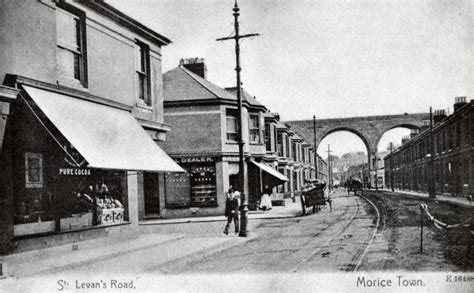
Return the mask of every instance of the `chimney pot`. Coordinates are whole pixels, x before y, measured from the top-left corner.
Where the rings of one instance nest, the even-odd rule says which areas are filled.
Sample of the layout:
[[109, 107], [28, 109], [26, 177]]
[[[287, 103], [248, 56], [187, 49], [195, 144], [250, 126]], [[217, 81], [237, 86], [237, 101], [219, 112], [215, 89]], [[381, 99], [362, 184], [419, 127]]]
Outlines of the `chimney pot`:
[[200, 58], [194, 57], [196, 58], [191, 58], [181, 59], [180, 62], [180, 66], [182, 66], [199, 76], [205, 79], [207, 79], [207, 67], [205, 63], [205, 59], [204, 58]]
[[459, 97], [455, 97], [454, 110], [454, 112], [457, 112], [462, 106], [466, 104], [466, 98], [465, 96], [461, 96]]
[[446, 112], [446, 111], [442, 109], [443, 110], [436, 110], [434, 111], [433, 122], [435, 124], [440, 122], [445, 118], [447, 117]]

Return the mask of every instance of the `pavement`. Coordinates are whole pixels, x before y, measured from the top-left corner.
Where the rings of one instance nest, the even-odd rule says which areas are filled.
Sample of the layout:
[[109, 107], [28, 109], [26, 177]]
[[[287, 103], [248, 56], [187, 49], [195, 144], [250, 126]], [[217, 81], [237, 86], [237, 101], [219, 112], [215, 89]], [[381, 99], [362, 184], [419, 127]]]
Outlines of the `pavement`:
[[[166, 252], [167, 257], [162, 259], [163, 263], [186, 257], [205, 254], [210, 255], [221, 250], [250, 241], [255, 235], [247, 237], [231, 237], [222, 234], [223, 224], [227, 219], [223, 216], [210, 216], [175, 219], [158, 219], [141, 221], [139, 225], [142, 232], [137, 238], [117, 241], [113, 239], [95, 239], [37, 250], [13, 254], [5, 256], [0, 256], [0, 263], [3, 274], [0, 274], [0, 286], [2, 279], [14, 279], [53, 273], [91, 264], [98, 264], [102, 260], [113, 258], [117, 256], [130, 255], [145, 249], [159, 249]], [[286, 206], [277, 206], [269, 211], [257, 211], [249, 212], [249, 226], [254, 221], [289, 218], [293, 218], [301, 215], [301, 204], [298, 197], [295, 202], [287, 202]], [[447, 202], [469, 207], [474, 207], [474, 203], [470, 202], [465, 197], [455, 197], [444, 195], [437, 195], [436, 200]], [[397, 190], [393, 193], [387, 190], [380, 190], [394, 195], [401, 194], [417, 197], [428, 198], [428, 194], [401, 190]], [[188, 223], [195, 223], [192, 225], [185, 225]]]
[[[443, 194], [436, 194], [436, 198], [432, 200], [436, 200], [442, 202], [446, 202], [466, 207], [474, 207], [474, 200], [470, 201], [465, 197], [459, 196], [454, 196]], [[395, 189], [393, 193], [391, 190], [383, 189], [378, 190], [381, 191], [389, 193], [393, 195], [406, 195], [414, 197], [425, 198], [429, 199], [429, 194], [420, 192], [403, 190], [399, 189]]]
[[[274, 206], [271, 210], [267, 211], [249, 211], [248, 216], [248, 220], [274, 219], [295, 217], [302, 214], [302, 210], [301, 203], [298, 198], [295, 202], [287, 201], [285, 206]], [[199, 222], [206, 222], [227, 221], [227, 218], [223, 215], [216, 216], [205, 216], [193, 217], [170, 219], [153, 219], [140, 221], [139, 226], [153, 225], [180, 224], [184, 223]]]
[[[77, 242], [48, 248], [0, 256], [1, 273], [0, 274], [0, 286], [3, 279], [14, 279], [53, 274], [57, 272], [72, 270], [76, 267], [100, 265], [100, 261], [110, 259], [118, 256], [131, 255], [139, 251], [147, 249], [158, 249], [166, 252], [166, 257], [161, 259], [160, 262], [167, 263], [180, 258], [214, 253], [219, 251], [242, 243], [251, 240], [253, 236], [245, 237], [227, 236], [222, 234], [223, 227], [220, 223], [212, 224], [209, 222], [225, 222], [226, 218], [222, 216], [210, 216], [208, 217], [201, 217], [174, 219], [160, 219], [141, 221], [139, 225], [142, 232], [137, 238], [123, 240], [103, 238]], [[255, 211], [249, 212], [249, 226], [253, 220], [265, 220], [291, 218], [301, 215], [301, 201], [288, 202], [285, 206], [277, 206], [269, 211]], [[194, 222], [196, 225], [181, 225]]]

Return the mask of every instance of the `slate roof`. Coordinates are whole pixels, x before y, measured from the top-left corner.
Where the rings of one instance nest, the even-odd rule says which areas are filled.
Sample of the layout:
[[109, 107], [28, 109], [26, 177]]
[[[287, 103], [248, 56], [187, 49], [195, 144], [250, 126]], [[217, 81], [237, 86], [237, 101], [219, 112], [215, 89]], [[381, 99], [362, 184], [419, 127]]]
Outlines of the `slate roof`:
[[[244, 89], [243, 88], [241, 93], [243, 102], [244, 101], [246, 101], [251, 105], [264, 107], [265, 106], [260, 103], [251, 95]], [[230, 88], [226, 88], [226, 90], [236, 96], [237, 94], [237, 89], [236, 87], [232, 87]]]
[[282, 129], [289, 129], [289, 127], [283, 123], [279, 121], [278, 120], [276, 124], [277, 128]]
[[[163, 78], [164, 102], [190, 101], [217, 100], [232, 101], [236, 101], [235, 88], [227, 90], [220, 87], [199, 76], [182, 66], [179, 66], [163, 74]], [[242, 91], [242, 100], [252, 106], [265, 107], [244, 91]]]

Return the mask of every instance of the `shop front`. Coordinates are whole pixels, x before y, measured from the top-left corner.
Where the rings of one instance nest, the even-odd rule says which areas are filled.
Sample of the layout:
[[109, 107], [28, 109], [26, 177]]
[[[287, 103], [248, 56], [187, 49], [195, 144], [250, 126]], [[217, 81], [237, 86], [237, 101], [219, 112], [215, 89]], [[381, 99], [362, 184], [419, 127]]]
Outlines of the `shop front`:
[[[41, 152], [37, 153], [25, 153], [25, 184], [18, 196], [15, 203], [14, 236], [21, 236], [59, 231], [65, 231], [100, 226], [115, 225], [129, 222], [126, 174], [124, 171], [73, 167], [68, 165], [57, 165], [53, 158], [43, 158]], [[50, 177], [54, 180], [44, 180]], [[21, 183], [17, 182], [17, 186]]]
[[220, 164], [218, 157], [204, 156], [200, 157], [185, 157], [175, 158], [175, 161], [186, 171], [183, 173], [165, 173], [165, 208], [168, 214], [174, 214], [183, 216], [197, 214], [207, 211], [211, 211], [218, 207], [217, 184], [217, 165]]
[[282, 186], [284, 183], [289, 181], [288, 178], [273, 167], [257, 161], [251, 160], [249, 166], [249, 188], [250, 192], [249, 201], [249, 209], [254, 210], [258, 209], [261, 205], [263, 199], [268, 196], [270, 202], [274, 201], [275, 197], [272, 190], [276, 190], [275, 187]]
[[[80, 231], [118, 226], [125, 227], [120, 233], [138, 229], [137, 197], [140, 190], [138, 176], [144, 172], [183, 172], [181, 168], [157, 146], [131, 114], [127, 110], [35, 87], [22, 85], [17, 104], [12, 109], [12, 118], [7, 128], [7, 149], [10, 165], [1, 171], [10, 170], [12, 174], [12, 182], [14, 199], [12, 203], [14, 240], [30, 242], [34, 238], [43, 243], [48, 243], [48, 238], [56, 245], [61, 243], [56, 240], [67, 238], [69, 242], [84, 238]], [[68, 232], [76, 236], [58, 237]]]

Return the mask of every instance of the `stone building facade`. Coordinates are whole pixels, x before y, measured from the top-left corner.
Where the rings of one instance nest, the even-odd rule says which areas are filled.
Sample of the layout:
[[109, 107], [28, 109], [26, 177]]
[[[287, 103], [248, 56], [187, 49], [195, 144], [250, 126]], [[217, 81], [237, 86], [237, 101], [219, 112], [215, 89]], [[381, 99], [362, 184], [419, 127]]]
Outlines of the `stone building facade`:
[[[167, 141], [161, 144], [166, 152], [170, 154], [188, 173], [165, 179], [165, 193], [162, 199], [161, 214], [165, 217], [178, 217], [222, 214], [224, 210], [226, 192], [230, 186], [238, 186], [238, 148], [237, 101], [234, 88], [221, 88], [206, 79], [207, 70], [203, 59], [182, 59], [178, 67], [164, 74], [165, 122], [173, 126], [173, 130], [168, 136]], [[293, 197], [303, 188], [304, 179], [310, 177], [315, 163], [310, 157], [310, 146], [297, 137], [287, 126], [281, 123], [277, 114], [273, 114], [244, 89], [242, 93], [243, 109], [243, 132], [245, 164], [244, 172], [248, 179], [243, 191], [249, 196], [249, 209], [254, 210], [258, 208], [261, 195], [271, 189], [272, 203], [283, 205], [286, 199]], [[288, 149], [284, 156], [283, 149]]]
[[163, 172], [183, 172], [181, 168], [160, 149], [156, 142], [164, 140], [170, 127], [163, 123], [163, 106], [161, 60], [161, 48], [170, 43], [168, 39], [102, 1], [54, 1], [50, 0], [28, 1], [2, 0], [0, 12], [1, 31], [0, 76], [3, 84], [0, 88], [0, 108], [2, 115], [0, 126], [0, 188], [2, 251], [9, 252], [13, 246], [19, 251], [111, 235], [119, 237], [132, 235], [138, 231], [139, 210], [146, 198], [161, 193], [158, 182], [164, 178]]
[[428, 192], [430, 184], [435, 187], [435, 192], [439, 194], [448, 194], [456, 196], [465, 196], [474, 192], [474, 111], [474, 101], [466, 102], [466, 97], [457, 97], [454, 106], [454, 112], [447, 116], [444, 110], [438, 110], [434, 112], [432, 132], [430, 129], [429, 124], [425, 125], [423, 131], [412, 137], [403, 140], [403, 145], [384, 157], [385, 169], [385, 182], [387, 186], [402, 189]]

